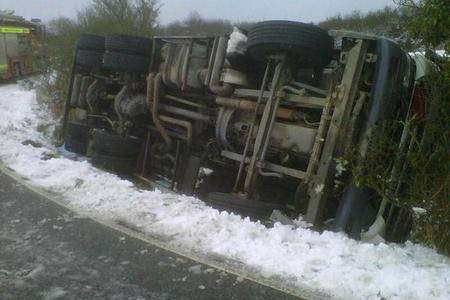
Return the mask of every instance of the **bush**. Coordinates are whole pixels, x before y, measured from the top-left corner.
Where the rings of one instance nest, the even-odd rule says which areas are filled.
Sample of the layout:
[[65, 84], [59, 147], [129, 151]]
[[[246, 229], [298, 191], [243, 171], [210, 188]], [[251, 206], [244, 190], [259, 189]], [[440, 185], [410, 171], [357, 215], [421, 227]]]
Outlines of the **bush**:
[[403, 36], [402, 27], [401, 25], [405, 15], [405, 9], [386, 7], [382, 9], [366, 13], [365, 14], [355, 10], [353, 13], [346, 15], [338, 15], [327, 19], [317, 24], [321, 27], [328, 30], [332, 29], [339, 30], [349, 30], [385, 36], [400, 40]]
[[[359, 185], [369, 186], [385, 199], [409, 212], [413, 217], [413, 229], [412, 236], [414, 240], [435, 248], [444, 253], [450, 254], [450, 192], [449, 186], [450, 178], [450, 145], [449, 141], [450, 123], [449, 83], [444, 75], [448, 70], [443, 73], [437, 72], [431, 75], [422, 86], [425, 98], [428, 102], [428, 113], [424, 119], [411, 118], [405, 122], [396, 121], [379, 124], [375, 130], [376, 134], [374, 138], [375, 142], [370, 144], [369, 153], [363, 164], [357, 165], [354, 169], [354, 177]], [[403, 151], [399, 151], [398, 144], [400, 133], [407, 127], [407, 142]], [[391, 173], [394, 165], [397, 172], [393, 179]], [[400, 156], [400, 163], [395, 161]]]
[[[434, 248], [443, 253], [450, 254], [450, 144], [449, 140], [450, 124], [450, 65], [448, 59], [440, 59], [435, 61], [436, 69], [420, 86], [426, 103], [426, 115], [422, 118], [412, 117], [404, 123], [394, 122], [379, 124], [377, 130], [376, 142], [370, 145], [370, 155], [365, 162], [354, 169], [354, 175], [358, 184], [368, 186], [374, 189], [384, 198], [397, 205], [406, 209], [414, 216], [412, 238], [417, 241]], [[433, 0], [425, 0], [418, 2], [402, 1], [401, 5], [406, 5], [412, 17], [406, 25], [407, 33], [411, 39], [416, 41], [427, 53], [434, 54], [437, 47], [444, 47], [448, 49], [450, 38], [450, 26], [447, 14], [450, 7], [447, 1]], [[410, 142], [400, 154], [398, 147], [399, 133], [408, 125], [407, 135]], [[394, 164], [399, 172], [396, 177], [391, 178], [391, 171]], [[400, 156], [404, 164], [396, 164], [394, 158]], [[430, 55], [429, 59], [434, 59], [436, 55]], [[396, 184], [400, 181], [401, 185]]]
[[434, 74], [427, 84], [426, 95], [430, 101], [430, 111], [425, 122], [424, 137], [421, 141], [421, 148], [411, 153], [407, 159], [411, 169], [409, 187], [409, 193], [404, 202], [410, 202], [414, 205], [425, 209], [428, 213], [417, 218], [413, 234], [415, 239], [444, 252], [450, 255], [450, 155], [450, 143], [449, 139], [450, 125], [450, 90], [449, 71], [448, 65], [440, 73]]
[[410, 18], [407, 19], [406, 25], [407, 31], [411, 37], [417, 40], [420, 44], [422, 46], [431, 50], [434, 48], [441, 46], [449, 52], [450, 52], [450, 20], [449, 16], [450, 6], [450, 1], [446, 0], [421, 0], [417, 1], [413, 0], [400, 0], [400, 6], [405, 7], [410, 11]]
[[202, 18], [197, 12], [192, 12], [185, 20], [181, 21], [175, 21], [160, 29], [163, 35], [180, 35], [193, 36], [191, 35], [203, 36], [208, 35], [213, 36], [227, 33], [231, 32], [233, 26], [231, 22], [226, 20], [210, 20]]
[[444, 48], [448, 53], [450, 49], [450, 20], [448, 16], [450, 9], [450, 2], [446, 0], [422, 0], [418, 1], [406, 0], [399, 3], [409, 8], [413, 17], [409, 18], [406, 26], [408, 34], [429, 54], [429, 58], [435, 61], [438, 71], [431, 75], [425, 84], [425, 96], [429, 103], [429, 110], [424, 123], [423, 138], [420, 142], [420, 147], [406, 158], [410, 168], [408, 189], [409, 193], [404, 198], [404, 202], [424, 208], [428, 212], [416, 220], [413, 236], [415, 239], [435, 248], [446, 254], [450, 254], [450, 145], [449, 137], [450, 129], [450, 63], [448, 58], [438, 59], [435, 54], [437, 48]]

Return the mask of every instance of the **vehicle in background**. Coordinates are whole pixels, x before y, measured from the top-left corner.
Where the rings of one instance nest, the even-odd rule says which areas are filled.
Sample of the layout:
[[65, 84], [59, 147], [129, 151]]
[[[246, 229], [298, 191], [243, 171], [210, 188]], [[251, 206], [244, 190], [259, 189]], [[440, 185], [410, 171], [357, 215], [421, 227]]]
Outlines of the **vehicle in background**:
[[[101, 36], [85, 35], [78, 41], [64, 119], [65, 146], [68, 150], [91, 157], [92, 164], [118, 172], [132, 174], [144, 182], [187, 195], [194, 195], [220, 209], [225, 209], [256, 218], [266, 218], [276, 209], [294, 218], [301, 214], [317, 228], [331, 228], [344, 231], [356, 238], [399, 240], [406, 238], [410, 229], [411, 215], [366, 187], [357, 185], [352, 176], [351, 166], [340, 160], [349, 151], [358, 157], [357, 163], [363, 163], [376, 139], [376, 125], [391, 120], [406, 122], [413, 115], [411, 109], [414, 98], [416, 65], [412, 58], [391, 40], [361, 34], [337, 31], [327, 32], [313, 25], [286, 21], [267, 21], [256, 24], [248, 32], [236, 28], [230, 35], [207, 37], [155, 37], [151, 39], [120, 35]], [[409, 141], [405, 131], [399, 130], [398, 135], [398, 159], [392, 167], [392, 185], [401, 185], [398, 166]]]
[[21, 17], [13, 15], [13, 12], [4, 11], [0, 11], [0, 80], [7, 80], [33, 74], [36, 70], [35, 66], [34, 47], [38, 37], [42, 30], [42, 26], [39, 20], [28, 21]]

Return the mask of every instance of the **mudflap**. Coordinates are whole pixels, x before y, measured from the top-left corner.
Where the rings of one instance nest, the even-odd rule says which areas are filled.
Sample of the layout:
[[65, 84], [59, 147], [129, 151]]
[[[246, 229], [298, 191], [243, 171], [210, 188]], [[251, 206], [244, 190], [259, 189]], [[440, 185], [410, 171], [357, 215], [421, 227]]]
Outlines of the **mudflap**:
[[365, 218], [371, 218], [371, 212], [368, 212], [370, 205], [370, 198], [373, 197], [373, 193], [370, 189], [362, 187], [358, 187], [354, 184], [352, 184], [347, 187], [341, 200], [335, 217], [333, 229], [337, 231], [347, 232], [353, 239], [361, 239], [361, 231], [367, 223], [369, 223], [373, 220], [368, 220]]
[[286, 209], [284, 206], [276, 203], [271, 203], [250, 199], [246, 199], [230, 193], [212, 192], [214, 193], [209, 193], [204, 201], [213, 207], [221, 211], [226, 211], [236, 213], [242, 216], [257, 219], [265, 219], [270, 217], [274, 210], [285, 211]]
[[179, 192], [183, 194], [188, 196], [192, 196], [194, 193], [201, 164], [202, 161], [200, 157], [192, 155], [191, 155], [186, 163], [184, 173], [182, 177], [181, 186]]

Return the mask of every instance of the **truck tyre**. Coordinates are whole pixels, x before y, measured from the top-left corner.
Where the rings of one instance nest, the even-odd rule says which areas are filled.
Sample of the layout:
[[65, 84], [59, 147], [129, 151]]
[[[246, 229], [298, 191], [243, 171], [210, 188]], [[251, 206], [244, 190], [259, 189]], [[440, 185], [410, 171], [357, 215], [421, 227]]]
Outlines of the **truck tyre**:
[[95, 51], [87, 50], [78, 50], [76, 55], [76, 59], [75, 61], [76, 65], [90, 69], [99, 69], [102, 67], [103, 53]]
[[89, 135], [90, 129], [88, 125], [76, 122], [67, 122], [66, 134], [64, 140], [65, 149], [71, 152], [83, 155], [86, 153]]
[[331, 61], [333, 49], [332, 44], [332, 39], [325, 30], [313, 25], [298, 22], [286, 21], [265, 21], [257, 24], [249, 31], [248, 38], [248, 53], [255, 59], [264, 61], [270, 56], [284, 53], [297, 64], [305, 68], [316, 67], [324, 67]]
[[109, 133], [103, 130], [94, 129], [92, 136], [92, 150], [93, 152], [101, 155], [105, 155], [123, 158], [137, 158], [141, 150], [142, 140], [135, 137], [122, 137], [116, 134]]
[[105, 37], [96, 35], [86, 34], [81, 36], [76, 45], [77, 49], [82, 50], [88, 50], [100, 52], [104, 52], [105, 48]]
[[105, 39], [105, 47], [107, 51], [114, 52], [118, 52], [127, 54], [148, 56], [151, 54], [152, 48], [152, 40], [147, 38], [134, 36], [124, 35], [108, 35]]
[[129, 174], [133, 173], [136, 169], [137, 159], [135, 158], [126, 158], [100, 154], [98, 153], [93, 153], [92, 155], [91, 162], [93, 165], [110, 171], [122, 174]]
[[105, 52], [103, 59], [103, 67], [111, 71], [119, 72], [142, 73], [146, 73], [148, 70], [150, 61], [149, 58], [139, 55], [134, 55], [116, 52]]

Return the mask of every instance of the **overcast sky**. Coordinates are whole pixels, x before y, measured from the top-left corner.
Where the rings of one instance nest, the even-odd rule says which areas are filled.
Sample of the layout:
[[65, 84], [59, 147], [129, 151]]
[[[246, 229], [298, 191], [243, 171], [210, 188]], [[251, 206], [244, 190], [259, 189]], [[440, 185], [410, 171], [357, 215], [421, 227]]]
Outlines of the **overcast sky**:
[[[184, 19], [190, 12], [195, 11], [199, 12], [202, 17], [209, 18], [213, 18], [228, 19], [234, 21], [255, 21], [271, 19], [285, 19], [296, 20], [306, 22], [317, 22], [323, 20], [327, 17], [335, 15], [339, 13], [344, 14], [349, 13], [355, 10], [367, 11], [382, 8], [387, 5], [393, 5], [393, 0], [158, 0], [162, 5], [159, 21], [163, 24], [176, 20]], [[11, 9], [16, 11], [16, 14], [21, 15], [27, 18], [40, 18], [44, 21], [48, 21], [59, 16], [75, 17], [77, 11], [89, 4], [92, 0], [0, 0], [0, 9]]]

